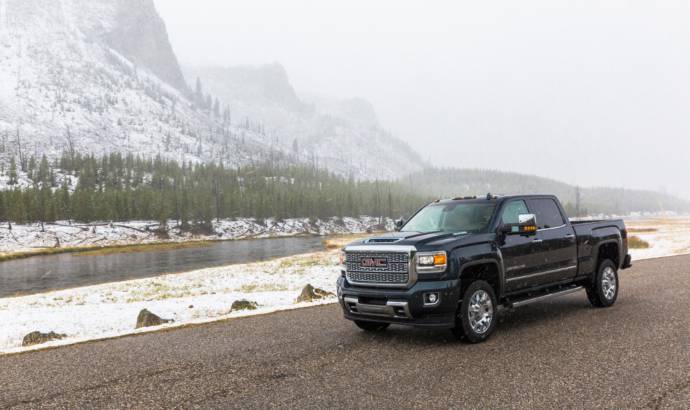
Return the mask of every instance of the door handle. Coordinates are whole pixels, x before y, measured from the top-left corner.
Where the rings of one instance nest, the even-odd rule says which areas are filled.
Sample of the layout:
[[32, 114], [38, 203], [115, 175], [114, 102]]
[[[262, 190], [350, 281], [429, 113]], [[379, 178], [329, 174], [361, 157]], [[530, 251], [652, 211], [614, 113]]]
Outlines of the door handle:
[[541, 239], [535, 239], [531, 242], [534, 243], [541, 243], [544, 241]]
[[573, 234], [568, 234], [564, 237], [569, 238], [573, 238], [576, 236]]

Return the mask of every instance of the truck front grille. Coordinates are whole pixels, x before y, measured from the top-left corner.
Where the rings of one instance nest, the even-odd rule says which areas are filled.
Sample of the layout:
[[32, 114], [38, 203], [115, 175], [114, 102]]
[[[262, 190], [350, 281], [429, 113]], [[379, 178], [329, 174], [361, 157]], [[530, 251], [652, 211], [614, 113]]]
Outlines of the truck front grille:
[[409, 279], [409, 253], [393, 252], [348, 251], [346, 254], [346, 276], [349, 282], [356, 284], [389, 285], [403, 285], [408, 283]]

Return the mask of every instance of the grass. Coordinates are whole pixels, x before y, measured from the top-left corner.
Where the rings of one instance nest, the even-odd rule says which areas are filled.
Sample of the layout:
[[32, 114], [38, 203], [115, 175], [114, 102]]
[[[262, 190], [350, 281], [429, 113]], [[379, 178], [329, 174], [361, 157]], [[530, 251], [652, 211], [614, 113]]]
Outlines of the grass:
[[80, 256], [105, 255], [119, 253], [145, 252], [152, 251], [189, 248], [209, 246], [215, 241], [191, 241], [189, 242], [159, 242], [140, 244], [114, 245], [106, 246], [63, 247], [55, 248], [43, 248], [32, 251], [8, 253], [4, 253], [0, 254], [0, 262], [29, 258], [29, 257], [71, 253]]
[[371, 237], [376, 236], [384, 232], [374, 232], [372, 233], [360, 234], [344, 235], [331, 237], [323, 241], [324, 247], [328, 250], [338, 249], [342, 248], [351, 242], [362, 239]]
[[653, 233], [658, 231], [658, 229], [656, 228], [648, 228], [634, 227], [632, 228], [628, 228], [628, 232], [633, 233]]
[[97, 256], [121, 253], [146, 252], [152, 251], [181, 249], [203, 247], [212, 245], [215, 241], [191, 241], [187, 242], [168, 242], [126, 245], [122, 245], [103, 247], [83, 251], [75, 254], [75, 256]]
[[628, 244], [629, 248], [634, 249], [647, 249], [651, 247], [650, 243], [642, 239], [637, 236], [630, 236], [628, 239]]
[[0, 262], [8, 261], [12, 260], [23, 259], [35, 256], [50, 255], [56, 254], [71, 253], [81, 252], [86, 250], [90, 250], [99, 248], [101, 247], [75, 247], [53, 248], [44, 248], [34, 251], [19, 252], [5, 253], [0, 254]]
[[289, 290], [288, 285], [272, 284], [269, 283], [265, 284], [259, 284], [251, 283], [249, 284], [245, 284], [240, 287], [239, 291], [243, 293], [271, 292], [280, 291], [285, 291]]

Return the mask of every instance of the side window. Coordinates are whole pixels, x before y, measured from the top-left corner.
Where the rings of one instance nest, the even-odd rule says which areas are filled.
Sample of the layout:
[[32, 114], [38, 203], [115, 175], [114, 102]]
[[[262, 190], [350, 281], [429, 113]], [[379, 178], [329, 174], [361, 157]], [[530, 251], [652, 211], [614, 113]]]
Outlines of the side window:
[[502, 220], [503, 224], [517, 224], [519, 221], [518, 215], [522, 214], [529, 214], [529, 211], [524, 200], [516, 200], [510, 202], [506, 204], [503, 210], [502, 216]]
[[536, 216], [538, 227], [540, 229], [545, 229], [558, 227], [563, 225], [564, 221], [560, 211], [554, 200], [550, 199], [534, 199], [530, 201], [530, 207]]

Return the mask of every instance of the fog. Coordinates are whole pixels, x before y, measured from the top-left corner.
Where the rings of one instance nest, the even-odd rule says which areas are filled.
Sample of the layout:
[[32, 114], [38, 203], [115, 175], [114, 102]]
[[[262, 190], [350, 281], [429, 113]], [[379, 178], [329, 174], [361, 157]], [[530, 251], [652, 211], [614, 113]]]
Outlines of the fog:
[[587, 186], [597, 185], [664, 190], [690, 199], [690, 184], [686, 184], [690, 157], [690, 3], [629, 1], [589, 2], [541, 1], [501, 2], [378, 0], [317, 1], [291, 0], [213, 1], [155, 0], [179, 59], [186, 64], [230, 65], [281, 62], [298, 92], [346, 97], [361, 96], [373, 102], [382, 124], [408, 143], [434, 165], [499, 169], [535, 174]]

